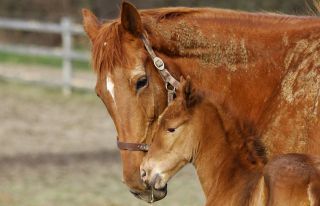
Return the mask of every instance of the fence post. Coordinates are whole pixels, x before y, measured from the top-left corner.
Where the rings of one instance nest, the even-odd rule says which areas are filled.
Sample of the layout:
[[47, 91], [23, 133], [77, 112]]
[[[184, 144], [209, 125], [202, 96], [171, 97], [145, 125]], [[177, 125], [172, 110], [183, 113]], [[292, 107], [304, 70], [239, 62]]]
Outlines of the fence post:
[[63, 17], [61, 20], [62, 33], [63, 55], [63, 69], [62, 73], [63, 77], [63, 94], [66, 95], [70, 95], [71, 93], [71, 89], [72, 69], [72, 61], [71, 57], [72, 47], [72, 34], [71, 29], [72, 23], [69, 17]]

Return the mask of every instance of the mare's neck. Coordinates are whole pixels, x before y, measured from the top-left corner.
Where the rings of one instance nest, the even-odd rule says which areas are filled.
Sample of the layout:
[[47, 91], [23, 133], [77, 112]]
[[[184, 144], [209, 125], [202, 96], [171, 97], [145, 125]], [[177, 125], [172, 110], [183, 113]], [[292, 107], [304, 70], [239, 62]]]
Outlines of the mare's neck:
[[[250, 154], [248, 150], [253, 149], [248, 147], [249, 143], [239, 135], [234, 135], [233, 139], [227, 140], [224, 128], [220, 120], [217, 111], [210, 111], [210, 115], [205, 115], [202, 127], [203, 127], [198, 144], [193, 162], [206, 197], [207, 201], [214, 202], [218, 205], [248, 205], [253, 201], [252, 197], [261, 176], [262, 167], [261, 160], [257, 158], [254, 154]], [[237, 142], [233, 145], [232, 141]], [[211, 130], [208, 132], [208, 127]]]
[[295, 46], [297, 41], [307, 38], [311, 35], [311, 31], [319, 30], [320, 21], [311, 17], [293, 17], [277, 15], [240, 13], [221, 10], [203, 10], [181, 11], [177, 9], [162, 15], [162, 19], [158, 21], [150, 17], [146, 23], [150, 39], [155, 50], [161, 54], [170, 71], [178, 78], [182, 74], [186, 76], [190, 76], [195, 85], [204, 91], [210, 101], [220, 105], [225, 109], [227, 113], [232, 113], [236, 119], [245, 119], [256, 127], [264, 116], [264, 112], [273, 100], [279, 93], [279, 86], [290, 65], [290, 56], [289, 52]]

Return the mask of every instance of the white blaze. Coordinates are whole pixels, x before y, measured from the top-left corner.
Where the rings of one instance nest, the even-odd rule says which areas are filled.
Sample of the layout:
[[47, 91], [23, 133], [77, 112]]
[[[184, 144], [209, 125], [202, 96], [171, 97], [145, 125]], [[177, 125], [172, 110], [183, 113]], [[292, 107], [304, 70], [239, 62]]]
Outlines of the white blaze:
[[114, 103], [115, 101], [115, 97], [114, 88], [114, 84], [111, 78], [107, 76], [106, 85], [107, 85], [107, 89], [110, 94], [112, 96]]

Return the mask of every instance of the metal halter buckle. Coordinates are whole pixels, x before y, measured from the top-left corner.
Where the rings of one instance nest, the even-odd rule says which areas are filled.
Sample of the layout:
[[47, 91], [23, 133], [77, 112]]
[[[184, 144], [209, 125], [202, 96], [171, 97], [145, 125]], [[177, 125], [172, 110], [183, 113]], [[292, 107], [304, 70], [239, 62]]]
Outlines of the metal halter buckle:
[[148, 151], [148, 147], [149, 149], [148, 145], [144, 144], [142, 144], [137, 147], [142, 151]]
[[161, 71], [164, 70], [164, 63], [162, 59], [158, 57], [155, 57], [153, 60], [154, 64], [157, 69]]

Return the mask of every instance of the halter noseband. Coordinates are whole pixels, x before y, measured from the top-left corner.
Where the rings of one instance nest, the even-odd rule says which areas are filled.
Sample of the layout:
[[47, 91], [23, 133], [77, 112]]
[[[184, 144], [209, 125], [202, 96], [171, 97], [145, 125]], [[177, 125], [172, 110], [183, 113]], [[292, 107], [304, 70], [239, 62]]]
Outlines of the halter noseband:
[[[157, 56], [156, 55], [153, 50], [151, 45], [147, 38], [146, 38], [143, 34], [141, 38], [144, 44], [144, 45], [150, 56], [153, 61], [154, 65], [157, 69], [161, 77], [165, 83], [165, 87], [167, 91], [168, 97], [168, 103], [170, 103], [174, 98], [176, 93], [176, 89], [180, 86], [180, 82], [175, 79], [165, 67], [165, 65], [162, 59]], [[132, 143], [120, 142], [117, 138], [117, 145], [120, 150], [149, 152], [148, 151], [149, 149], [149, 145], [144, 143]]]
[[139, 151], [148, 152], [149, 148], [149, 145], [148, 144], [140, 143], [130, 143], [120, 142], [117, 138], [117, 145], [120, 150], [137, 151]]

